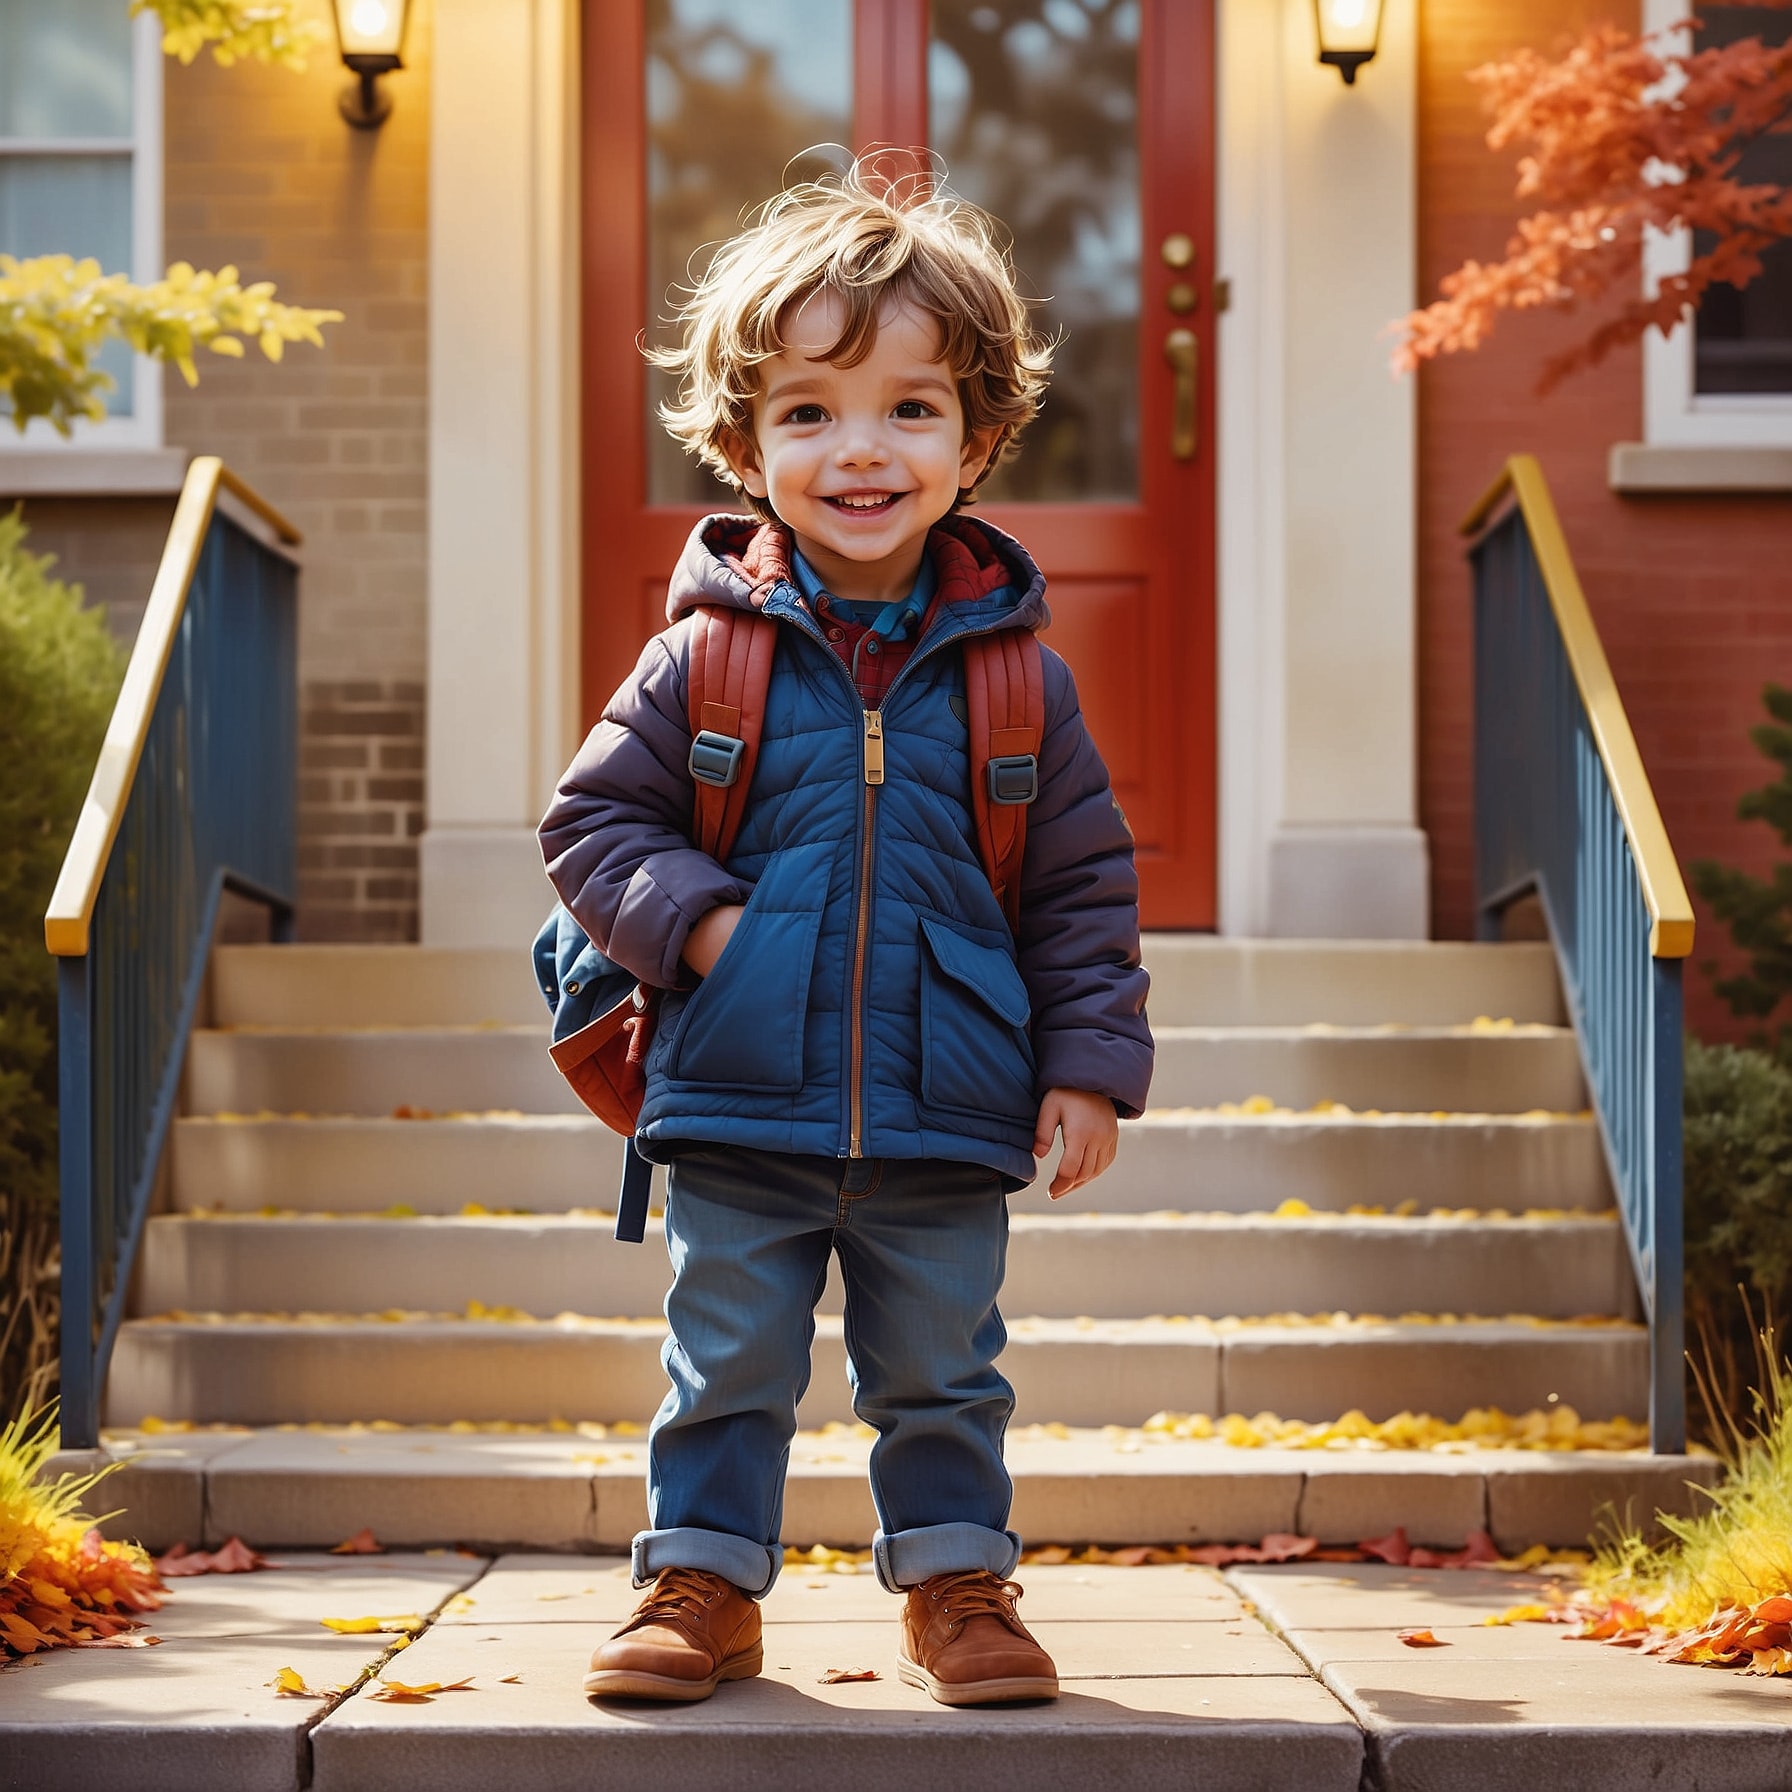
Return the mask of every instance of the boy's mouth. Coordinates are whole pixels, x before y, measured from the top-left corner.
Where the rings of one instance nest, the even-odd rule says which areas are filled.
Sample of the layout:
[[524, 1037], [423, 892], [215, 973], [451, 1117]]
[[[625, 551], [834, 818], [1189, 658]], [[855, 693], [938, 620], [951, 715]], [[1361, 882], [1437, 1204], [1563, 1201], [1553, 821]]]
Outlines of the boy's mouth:
[[904, 494], [892, 492], [878, 493], [858, 493], [829, 496], [823, 500], [837, 511], [856, 516], [874, 516], [888, 513]]

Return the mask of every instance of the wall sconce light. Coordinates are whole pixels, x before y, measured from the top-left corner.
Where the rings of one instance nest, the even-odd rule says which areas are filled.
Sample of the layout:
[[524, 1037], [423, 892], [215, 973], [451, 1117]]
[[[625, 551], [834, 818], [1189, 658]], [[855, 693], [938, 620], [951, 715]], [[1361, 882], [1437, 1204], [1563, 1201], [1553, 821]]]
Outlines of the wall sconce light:
[[1337, 67], [1346, 85], [1354, 85], [1358, 68], [1373, 59], [1377, 51], [1384, 0], [1314, 0], [1320, 63]]
[[363, 129], [377, 128], [392, 111], [392, 98], [377, 88], [377, 77], [403, 67], [401, 54], [408, 12], [408, 0], [332, 0], [342, 63], [359, 78], [339, 96], [339, 111], [350, 125]]

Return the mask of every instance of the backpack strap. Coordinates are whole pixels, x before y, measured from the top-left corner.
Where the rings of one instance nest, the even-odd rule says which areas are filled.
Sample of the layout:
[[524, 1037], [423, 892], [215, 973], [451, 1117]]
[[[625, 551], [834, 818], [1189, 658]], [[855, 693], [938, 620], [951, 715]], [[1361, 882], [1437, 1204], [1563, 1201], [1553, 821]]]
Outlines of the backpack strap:
[[1030, 629], [1007, 629], [971, 638], [964, 646], [967, 715], [970, 737], [972, 799], [980, 856], [993, 889], [1013, 929], [1018, 933], [1027, 808], [1038, 795], [1038, 760], [1044, 729], [1043, 663], [1039, 641]]
[[704, 605], [697, 610], [691, 638], [687, 685], [687, 705], [692, 741], [689, 765], [694, 787], [692, 842], [702, 851], [719, 860], [726, 857], [739, 833], [760, 744], [777, 633], [777, 622], [759, 611]]

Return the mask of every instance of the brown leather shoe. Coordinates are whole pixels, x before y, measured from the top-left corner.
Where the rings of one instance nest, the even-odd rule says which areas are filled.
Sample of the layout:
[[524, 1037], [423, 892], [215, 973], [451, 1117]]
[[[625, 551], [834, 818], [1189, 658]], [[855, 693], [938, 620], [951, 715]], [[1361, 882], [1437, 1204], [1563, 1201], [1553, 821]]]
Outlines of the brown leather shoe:
[[1015, 1608], [1023, 1589], [1016, 1583], [982, 1570], [935, 1575], [909, 1591], [903, 1613], [898, 1675], [906, 1683], [926, 1689], [936, 1701], [951, 1706], [971, 1706], [1057, 1698], [1059, 1687], [1054, 1663], [1021, 1622]]
[[675, 1567], [662, 1570], [627, 1624], [594, 1652], [584, 1686], [587, 1695], [692, 1702], [710, 1697], [719, 1682], [758, 1676], [763, 1660], [760, 1606], [723, 1578], [707, 1571]]

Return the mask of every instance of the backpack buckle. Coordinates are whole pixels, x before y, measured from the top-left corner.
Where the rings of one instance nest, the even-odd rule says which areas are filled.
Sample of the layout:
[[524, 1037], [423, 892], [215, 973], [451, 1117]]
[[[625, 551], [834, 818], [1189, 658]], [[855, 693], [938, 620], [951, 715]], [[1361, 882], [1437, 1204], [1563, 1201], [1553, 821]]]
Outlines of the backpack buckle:
[[1038, 766], [1037, 755], [1028, 755], [993, 757], [988, 762], [988, 789], [990, 801], [996, 805], [1017, 806], [1031, 804], [1038, 796]]
[[693, 738], [687, 767], [694, 780], [713, 787], [729, 788], [736, 782], [745, 750], [745, 740], [703, 729]]

